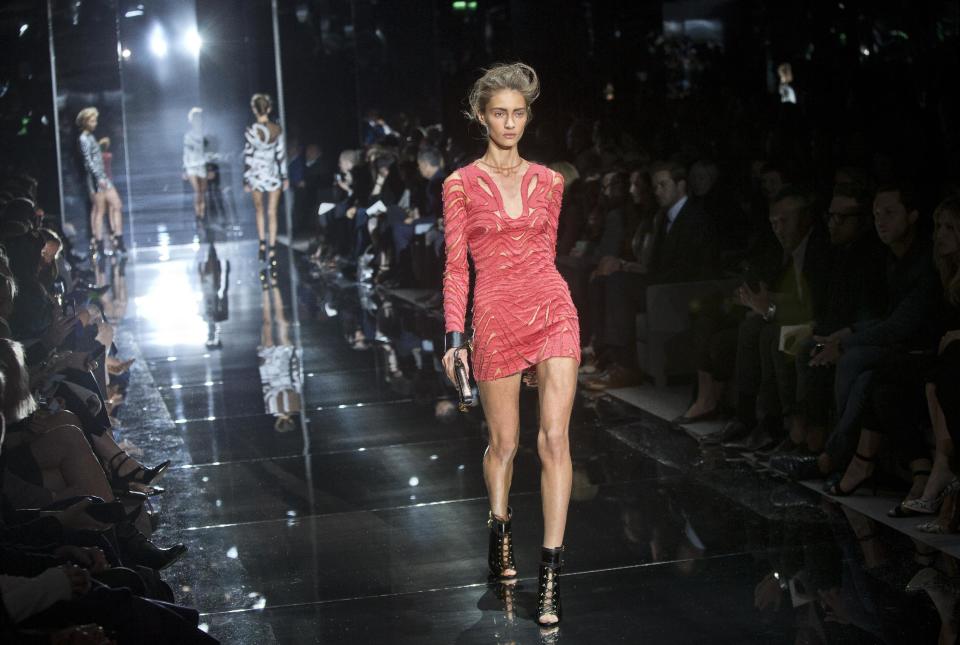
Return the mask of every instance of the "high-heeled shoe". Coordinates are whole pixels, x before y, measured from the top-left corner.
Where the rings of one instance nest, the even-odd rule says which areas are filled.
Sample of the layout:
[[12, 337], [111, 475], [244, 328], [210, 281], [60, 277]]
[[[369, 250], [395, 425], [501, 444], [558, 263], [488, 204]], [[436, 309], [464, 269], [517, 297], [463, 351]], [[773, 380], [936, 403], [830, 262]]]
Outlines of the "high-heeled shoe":
[[135, 527], [132, 521], [126, 520], [114, 526], [122, 560], [127, 565], [140, 565], [159, 571], [165, 569], [174, 563], [187, 552], [187, 547], [181, 543], [165, 548], [155, 545]]
[[[874, 497], [876, 495], [879, 487], [875, 472], [868, 476], [859, 482], [851, 490], [844, 490], [841, 486], [842, 478], [828, 484], [824, 487], [824, 491], [829, 495], [836, 497], [844, 497], [852, 495], [864, 485], [872, 485]], [[859, 453], [855, 453], [855, 458], [867, 463], [873, 463], [873, 457], [867, 457]]]
[[[562, 617], [562, 610], [559, 581], [563, 566], [563, 559], [564, 545], [554, 548], [543, 547], [541, 551], [541, 560], [538, 577], [538, 599], [537, 622], [540, 627], [549, 628], [560, 624]], [[556, 622], [544, 621], [545, 616], [556, 616]]]
[[[108, 468], [110, 472], [109, 481], [113, 490], [129, 490], [131, 485], [141, 488], [147, 488], [162, 477], [171, 464], [170, 459], [150, 468], [140, 465], [124, 475], [120, 475], [119, 471], [123, 464], [131, 458], [125, 451], [120, 451], [111, 457], [108, 462]], [[113, 465], [115, 458], [123, 457], [116, 466]]]
[[[506, 519], [500, 518], [493, 514], [492, 509], [489, 513], [487, 524], [490, 530], [488, 552], [488, 564], [491, 579], [501, 581], [513, 580], [517, 578], [517, 571], [514, 556], [511, 524], [512, 520], [512, 508], [508, 507]], [[507, 570], [513, 570], [512, 574], [503, 574]]]
[[[887, 516], [897, 518], [910, 517], [936, 513], [943, 498], [943, 490], [932, 500], [921, 497], [913, 499], [905, 500], [887, 512]], [[914, 480], [919, 477], [927, 477], [931, 474], [930, 470], [918, 470], [911, 473]]]
[[276, 245], [271, 245], [269, 248], [267, 258], [267, 264], [272, 278], [276, 280], [279, 264], [277, 256], [277, 249]]
[[960, 528], [960, 503], [958, 499], [960, 495], [960, 481], [954, 480], [944, 491], [944, 498], [938, 516], [935, 520], [922, 523], [916, 526], [917, 531], [934, 534], [948, 534], [957, 533]]
[[266, 260], [267, 247], [265, 240], [260, 240], [258, 250], [258, 261], [261, 265], [265, 264]]

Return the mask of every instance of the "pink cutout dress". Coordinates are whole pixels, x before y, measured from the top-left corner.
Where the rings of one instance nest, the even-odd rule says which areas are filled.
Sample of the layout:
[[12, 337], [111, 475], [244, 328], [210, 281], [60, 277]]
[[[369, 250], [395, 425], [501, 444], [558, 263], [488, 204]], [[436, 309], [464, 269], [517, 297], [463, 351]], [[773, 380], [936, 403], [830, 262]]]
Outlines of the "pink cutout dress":
[[444, 182], [443, 198], [446, 262], [443, 280], [445, 331], [463, 331], [469, 286], [468, 252], [473, 259], [476, 274], [472, 322], [473, 333], [472, 373], [477, 381], [495, 380], [523, 371], [550, 357], [570, 357], [580, 362], [579, 320], [567, 284], [556, 268], [555, 260], [558, 220], [563, 191], [563, 177], [540, 164], [530, 164], [519, 183], [523, 209], [515, 219], [507, 213], [499, 189], [491, 176], [475, 164], [468, 164]]

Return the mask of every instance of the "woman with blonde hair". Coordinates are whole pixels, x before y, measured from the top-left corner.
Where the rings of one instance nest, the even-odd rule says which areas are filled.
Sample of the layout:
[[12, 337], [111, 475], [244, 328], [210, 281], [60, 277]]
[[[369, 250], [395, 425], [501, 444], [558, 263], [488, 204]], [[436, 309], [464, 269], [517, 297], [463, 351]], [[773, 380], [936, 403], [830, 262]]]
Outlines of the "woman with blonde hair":
[[[282, 127], [270, 121], [269, 115], [272, 110], [272, 101], [268, 95], [259, 93], [252, 96], [250, 106], [257, 120], [245, 130], [244, 163], [244, 191], [251, 193], [256, 213], [256, 222], [259, 240], [259, 260], [261, 264], [266, 263], [272, 275], [276, 273], [277, 265], [276, 251], [277, 213], [281, 190], [286, 191], [289, 187], [285, 146]], [[263, 195], [267, 194], [267, 221], [265, 227]], [[266, 236], [269, 235], [269, 254], [268, 256]]]
[[194, 195], [194, 201], [195, 217], [198, 224], [204, 220], [206, 211], [207, 171], [206, 166], [208, 159], [206, 148], [206, 140], [203, 133], [202, 124], [202, 109], [198, 107], [192, 107], [188, 113], [187, 118], [190, 128], [183, 136], [183, 177], [190, 182]]
[[[544, 531], [541, 554], [537, 622], [545, 628], [558, 624], [561, 618], [559, 579], [563, 563], [563, 540], [572, 482], [568, 429], [575, 394], [580, 357], [579, 322], [567, 285], [555, 267], [556, 232], [564, 184], [563, 175], [521, 158], [517, 146], [531, 118], [531, 108], [540, 91], [537, 73], [525, 63], [498, 65], [485, 72], [470, 91], [468, 118], [478, 124], [488, 143], [485, 153], [476, 161], [457, 170], [443, 182], [446, 264], [443, 280], [446, 344], [443, 362], [448, 377], [453, 381], [458, 360], [469, 364], [478, 383], [483, 410], [489, 426], [489, 444], [483, 458], [484, 476], [490, 500], [488, 565], [493, 578], [505, 582], [517, 579], [511, 528], [512, 512], [508, 498], [519, 437], [519, 394], [522, 377], [535, 378], [539, 388], [540, 427], [537, 442], [542, 467], [541, 484]], [[471, 339], [465, 333], [465, 311], [469, 289], [468, 254], [473, 258], [476, 271]]]
[[123, 239], [122, 202], [107, 172], [100, 145], [93, 133], [98, 126], [99, 113], [96, 107], [91, 106], [83, 109], [78, 113], [75, 122], [81, 132], [79, 136], [79, 146], [84, 165], [86, 186], [91, 199], [90, 227], [91, 239], [90, 243], [91, 253], [95, 255], [102, 255], [104, 251], [103, 240], [103, 225], [104, 215], [109, 211], [113, 252], [126, 253]]

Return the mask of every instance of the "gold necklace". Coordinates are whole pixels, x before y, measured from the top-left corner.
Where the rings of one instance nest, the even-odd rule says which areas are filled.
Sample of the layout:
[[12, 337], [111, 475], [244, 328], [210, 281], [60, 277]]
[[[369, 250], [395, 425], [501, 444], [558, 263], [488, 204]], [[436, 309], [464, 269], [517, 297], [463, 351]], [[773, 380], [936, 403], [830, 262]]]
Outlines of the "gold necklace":
[[499, 174], [504, 175], [520, 167], [525, 162], [522, 158], [520, 162], [513, 166], [508, 167], [504, 167], [496, 166], [487, 162], [482, 159], [478, 159], [479, 162], [492, 169]]

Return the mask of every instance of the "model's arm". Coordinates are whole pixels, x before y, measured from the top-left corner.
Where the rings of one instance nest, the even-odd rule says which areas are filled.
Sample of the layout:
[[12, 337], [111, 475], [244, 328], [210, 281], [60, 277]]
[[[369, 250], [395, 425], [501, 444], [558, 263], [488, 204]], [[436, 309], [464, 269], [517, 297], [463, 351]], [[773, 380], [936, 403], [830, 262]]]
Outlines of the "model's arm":
[[275, 158], [278, 165], [280, 177], [281, 181], [288, 181], [287, 168], [287, 159], [284, 135], [282, 131], [278, 134], [277, 143], [275, 150]]
[[458, 171], [454, 172], [443, 183], [443, 205], [444, 231], [446, 254], [443, 278], [443, 303], [445, 322], [445, 331], [463, 332], [465, 328], [465, 313], [469, 287], [469, 275], [467, 255], [467, 244], [465, 232], [466, 201], [463, 183]]
[[80, 143], [81, 151], [86, 169], [95, 179], [98, 183], [105, 182], [107, 178], [99, 146], [92, 136], [80, 136]]
[[243, 161], [244, 165], [243, 178], [243, 184], [246, 186], [250, 186], [250, 178], [249, 176], [253, 165], [252, 161], [254, 152], [254, 143], [253, 138], [256, 136], [250, 127], [245, 130], [245, 144], [243, 150]]
[[564, 189], [564, 177], [558, 172], [553, 172], [553, 177], [549, 193], [549, 200], [553, 215], [553, 222], [550, 229], [551, 243], [551, 249], [554, 255], [554, 260], [556, 255], [559, 220]]

